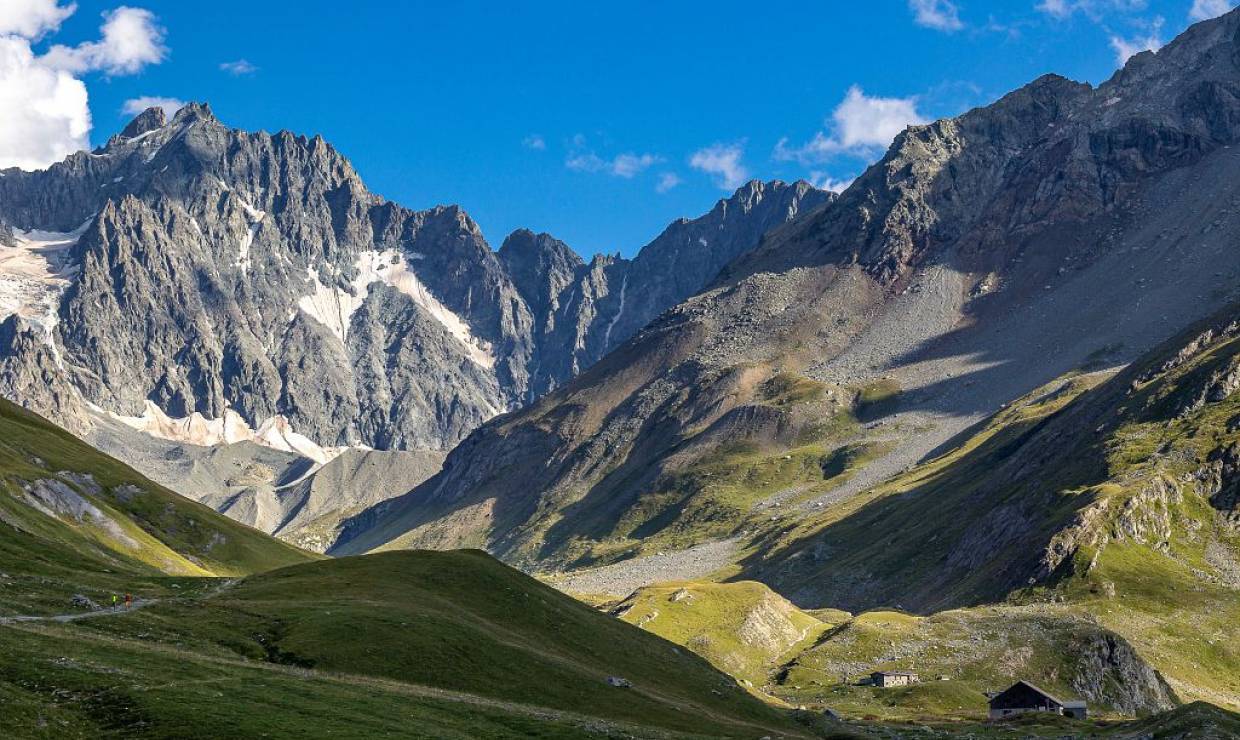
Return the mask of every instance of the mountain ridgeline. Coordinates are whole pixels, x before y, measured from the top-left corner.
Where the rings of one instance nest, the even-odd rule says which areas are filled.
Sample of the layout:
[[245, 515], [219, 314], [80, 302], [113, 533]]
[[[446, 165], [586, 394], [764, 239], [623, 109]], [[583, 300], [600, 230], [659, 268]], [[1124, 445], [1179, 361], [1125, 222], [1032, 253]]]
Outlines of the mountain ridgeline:
[[370, 193], [348, 161], [320, 137], [240, 132], [220, 123], [205, 104], [189, 104], [167, 122], [160, 108], [145, 111], [103, 147], [33, 173], [9, 169], [0, 178], [0, 223], [23, 268], [0, 276], [0, 392], [80, 432], [102, 411], [152, 424], [183, 420], [232, 429], [219, 437], [236, 440], [242, 429], [325, 446], [445, 450], [487, 419], [561, 384], [666, 309], [701, 289], [730, 260], [755, 246], [764, 232], [829, 202], [831, 195], [804, 184], [750, 182], [698, 220], [680, 220], [631, 260], [599, 255], [588, 263], [552, 237], [518, 230], [493, 252], [470, 217], [455, 205], [414, 212]]
[[756, 247], [731, 262], [711, 286], [666, 313], [582, 375], [522, 410], [485, 424], [450, 453], [441, 472], [405, 496], [376, 506], [353, 521], [338, 553], [411, 546], [480, 545], [511, 560], [549, 567], [576, 567], [713, 541], [731, 543], [737, 556], [788, 513], [839, 503], [930, 455], [1004, 404], [1079, 366], [1122, 364], [1236, 298], [1240, 279], [1240, 193], [1236, 144], [1240, 139], [1240, 12], [1193, 26], [1157, 53], [1143, 52], [1097, 88], [1050, 75], [964, 115], [910, 128], [829, 207], [774, 230]]

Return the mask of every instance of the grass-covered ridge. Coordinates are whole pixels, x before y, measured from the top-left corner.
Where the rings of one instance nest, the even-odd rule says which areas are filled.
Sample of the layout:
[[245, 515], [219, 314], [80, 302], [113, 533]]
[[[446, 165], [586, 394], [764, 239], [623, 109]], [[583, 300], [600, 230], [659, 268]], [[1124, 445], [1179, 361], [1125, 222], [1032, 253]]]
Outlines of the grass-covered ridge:
[[926, 615], [1006, 603], [1015, 632], [1037, 623], [1047, 609], [1069, 623], [1084, 619], [1118, 636], [1163, 676], [1181, 700], [1203, 699], [1227, 707], [1240, 707], [1240, 643], [1234, 637], [1240, 614], [1240, 352], [1239, 310], [1233, 309], [1185, 333], [1113, 377], [1107, 373], [1079, 374], [1057, 381], [1008, 406], [944, 455], [767, 539], [742, 568], [741, 577], [762, 579], [803, 607], [829, 606], [862, 611], [894, 606]]
[[0, 574], [0, 615], [60, 610], [77, 592], [102, 601], [116, 591], [158, 592], [160, 576], [234, 576], [306, 561], [315, 557], [267, 536], [167, 490], [41, 418], [0, 399]]
[[[592, 734], [641, 737], [794, 737], [806, 734], [788, 715], [770, 708], [690, 652], [587, 607], [477, 551], [436, 552], [412, 551], [315, 562], [257, 575], [205, 594], [158, 603], [126, 615], [90, 619], [67, 625], [41, 623], [0, 626], [0, 703], [14, 708], [23, 736], [40, 737], [37, 716], [54, 717], [80, 735], [136, 727], [135, 736], [321, 737], [331, 736], [576, 737]], [[621, 677], [632, 685], [621, 689], [606, 683], [609, 676]]]
[[[734, 368], [702, 396], [710, 397], [709, 408], [721, 402], [718, 395], [737, 405], [721, 417], [706, 424], [687, 419], [675, 432], [680, 441], [667, 456], [644, 464], [625, 464], [606, 476], [604, 485], [558, 515], [546, 535], [536, 563], [541, 567], [590, 567], [666, 550], [680, 550], [706, 542], [741, 536], [771, 528], [772, 513], [843, 485], [864, 466], [889, 452], [891, 440], [876, 437], [859, 425], [856, 410], [865, 403], [867, 389], [828, 385], [785, 369], [747, 365]], [[564, 542], [558, 538], [560, 529], [583, 532]]]
[[610, 610], [621, 619], [690, 649], [706, 658], [714, 665], [750, 686], [763, 687], [772, 671], [813, 643], [834, 625], [797, 608], [762, 584], [754, 582], [731, 583], [673, 582], [642, 588]]

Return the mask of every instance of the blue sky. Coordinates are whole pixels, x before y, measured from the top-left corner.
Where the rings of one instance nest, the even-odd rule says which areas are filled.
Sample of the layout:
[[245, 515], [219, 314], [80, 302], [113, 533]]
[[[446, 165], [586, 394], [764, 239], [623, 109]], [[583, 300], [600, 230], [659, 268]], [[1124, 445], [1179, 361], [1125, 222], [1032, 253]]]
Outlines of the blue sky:
[[[619, 251], [630, 255], [674, 218], [704, 213], [743, 176], [845, 182], [882, 153], [878, 143], [908, 119], [929, 119], [961, 113], [1049, 71], [1097, 84], [1116, 71], [1119, 51], [1165, 42], [1188, 25], [1195, 1], [1199, 15], [1220, 11], [1227, 0], [890, 0], [755, 4], [751, 2], [351, 2], [308, 0], [297, 2], [124, 0], [153, 14], [150, 22], [163, 29], [162, 51], [131, 70], [84, 63], [75, 71], [89, 90], [90, 142], [99, 144], [123, 125], [125, 101], [144, 96], [208, 101], [222, 121], [242, 128], [321, 133], [351, 159], [372, 190], [414, 208], [459, 203], [479, 222], [493, 247], [518, 226], [552, 233], [584, 254]], [[29, 42], [37, 56], [54, 44], [71, 46], [99, 38], [103, 12], [115, 12], [118, 2], [78, 0], [76, 12]], [[228, 71], [222, 63], [246, 61]]]

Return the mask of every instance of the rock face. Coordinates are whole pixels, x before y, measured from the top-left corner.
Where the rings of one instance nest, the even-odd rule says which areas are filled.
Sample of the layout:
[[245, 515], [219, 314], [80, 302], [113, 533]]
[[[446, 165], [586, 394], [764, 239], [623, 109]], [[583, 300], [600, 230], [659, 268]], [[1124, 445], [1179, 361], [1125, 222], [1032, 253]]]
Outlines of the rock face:
[[[320, 446], [362, 445], [381, 450], [449, 448], [483, 422], [564, 382], [668, 307], [697, 291], [737, 254], [754, 247], [765, 231], [827, 201], [829, 196], [804, 184], [750, 183], [698, 221], [679, 221], [635, 259], [599, 258], [588, 264], [551, 236], [516, 232], [494, 253], [468, 215], [453, 205], [414, 212], [369, 193], [348, 161], [320, 137], [242, 132], [224, 127], [204, 104], [189, 104], [168, 122], [159, 108], [142, 113], [98, 151], [78, 153], [42, 172], [5, 171], [0, 183], [0, 246], [24, 271], [0, 275], [0, 391], [78, 431], [91, 426], [90, 407], [128, 418], [160, 413], [174, 419], [221, 420], [231, 411], [254, 430], [272, 418]], [[674, 267], [678, 274], [626, 298], [624, 286]], [[5, 318], [14, 314], [35, 326], [24, 328]]]
[[667, 309], [687, 299], [709, 284], [729, 262], [757, 246], [765, 234], [834, 202], [835, 194], [813, 188], [803, 181], [788, 186], [780, 182], [764, 183], [755, 179], [738, 189], [730, 199], [720, 200], [710, 212], [696, 219], [678, 219], [631, 260], [601, 254], [586, 264], [564, 244], [547, 235], [518, 230], [508, 237], [497, 254], [538, 319], [534, 328], [537, 363], [526, 400], [532, 400], [580, 373], [633, 335]]
[[1071, 679], [1072, 686], [1081, 697], [1093, 702], [1104, 702], [1124, 714], [1135, 715], [1170, 710], [1178, 704], [1175, 693], [1167, 683], [1149, 664], [1145, 662], [1127, 641], [1115, 634], [1097, 634], [1081, 640], [1072, 646], [1078, 658], [1077, 672]]
[[[818, 438], [820, 424], [764, 397], [762, 389], [776, 378], [795, 376], [850, 393], [880, 380], [904, 391], [870, 426], [891, 426], [892, 450], [824, 499], [837, 502], [914, 463], [1003, 404], [1098, 356], [1121, 363], [1236, 298], [1240, 275], [1236, 144], [1240, 137], [1240, 12], [1194, 26], [1157, 53], [1141, 53], [1100, 87], [1045, 76], [984, 108], [900, 133], [887, 153], [831, 205], [768, 234], [759, 247], [737, 256], [711, 286], [661, 316], [578, 378], [519, 412], [487, 423], [451, 452], [441, 473], [410, 493], [359, 516], [338, 552], [360, 552], [374, 547], [478, 544], [513, 561], [566, 565], [596, 559], [670, 530], [691, 539], [695, 524], [679, 517], [683, 499], [669, 494], [680, 471], [738, 445], [787, 446]], [[739, 522], [735, 534], [753, 533], [752, 523]], [[991, 531], [1015, 538], [998, 520]]]

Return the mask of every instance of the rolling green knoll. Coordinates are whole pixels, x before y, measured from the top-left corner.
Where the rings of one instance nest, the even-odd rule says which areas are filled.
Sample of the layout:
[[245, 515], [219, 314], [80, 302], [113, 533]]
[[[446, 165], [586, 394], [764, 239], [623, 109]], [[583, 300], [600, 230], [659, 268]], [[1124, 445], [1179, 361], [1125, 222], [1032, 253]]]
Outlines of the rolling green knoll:
[[[577, 737], [594, 730], [639, 737], [745, 737], [804, 734], [789, 716], [763, 704], [692, 653], [596, 611], [476, 551], [435, 552], [413, 551], [308, 563], [261, 574], [192, 597], [168, 599], [127, 614], [96, 617], [66, 624], [40, 622], [0, 625], [0, 695], [32, 735], [59, 722], [87, 733], [125, 730], [126, 736], [324, 736], [371, 737], [385, 733], [440, 736], [426, 728], [443, 727], [444, 737]], [[610, 687], [608, 676], [623, 677], [632, 687]]]
[[[102, 603], [113, 593], [128, 591], [149, 596], [167, 592], [170, 582], [162, 576], [237, 576], [317, 558], [168, 491], [46, 421], [6, 401], [0, 400], [0, 575], [0, 614], [60, 612], [74, 594], [83, 594]], [[46, 501], [34, 494], [43, 490]]]

